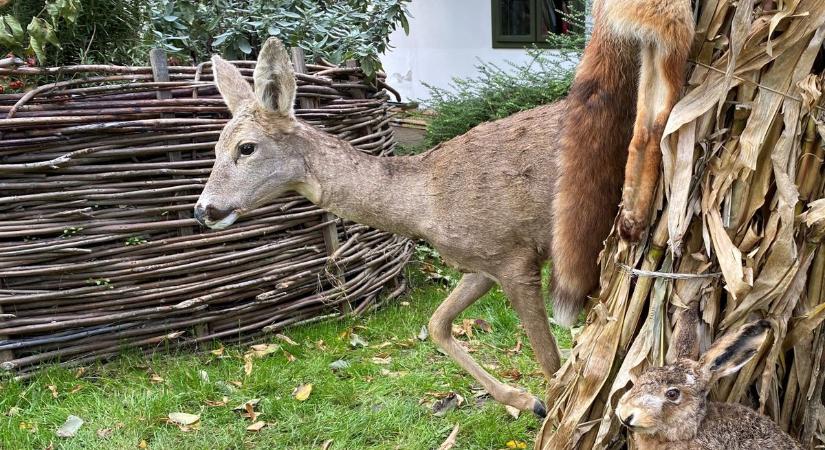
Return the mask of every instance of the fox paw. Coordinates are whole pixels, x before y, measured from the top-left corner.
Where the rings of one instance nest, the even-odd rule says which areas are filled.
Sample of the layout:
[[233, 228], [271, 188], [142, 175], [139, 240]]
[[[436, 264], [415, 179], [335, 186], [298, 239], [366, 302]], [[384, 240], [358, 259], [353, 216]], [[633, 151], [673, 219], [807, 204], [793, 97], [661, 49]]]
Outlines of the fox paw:
[[647, 220], [639, 217], [632, 212], [631, 211], [623, 210], [619, 219], [618, 227], [619, 235], [622, 239], [630, 243], [636, 243], [640, 241], [642, 234], [646, 231], [647, 225]]

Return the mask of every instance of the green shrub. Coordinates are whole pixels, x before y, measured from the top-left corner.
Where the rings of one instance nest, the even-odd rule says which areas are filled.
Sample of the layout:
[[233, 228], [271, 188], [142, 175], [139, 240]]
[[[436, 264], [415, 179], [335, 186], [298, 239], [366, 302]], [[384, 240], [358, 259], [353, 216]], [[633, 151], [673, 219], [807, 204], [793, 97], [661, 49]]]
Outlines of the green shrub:
[[303, 48], [309, 55], [324, 58], [336, 64], [355, 59], [369, 76], [381, 68], [378, 57], [389, 47], [389, 34], [399, 26], [408, 31], [406, 0], [217, 0], [210, 2], [195, 0], [152, 0], [149, 5], [151, 16], [151, 39], [168, 51], [192, 61], [203, 61], [213, 53], [219, 53], [229, 58], [245, 59], [254, 57], [261, 44], [270, 36], [278, 37], [289, 45]]
[[136, 61], [145, 61], [146, 49], [142, 36], [148, 17], [142, 0], [16, 0], [0, 8], [0, 46], [2, 53], [11, 52], [21, 57], [36, 56], [40, 64], [52, 66], [94, 63], [130, 64]]
[[555, 101], [566, 95], [572, 81], [574, 69], [578, 55], [577, 51], [564, 51], [558, 52], [539, 49], [531, 49], [532, 60], [525, 64], [512, 64], [509, 71], [493, 64], [483, 64], [478, 66], [479, 74], [476, 78], [454, 79], [450, 89], [443, 89], [425, 84], [430, 92], [431, 98], [423, 104], [434, 112], [434, 116], [428, 126], [425, 141], [425, 149], [464, 133], [480, 123], [505, 117], [517, 112]]
[[389, 34], [398, 27], [408, 30], [407, 4], [410, 0], [75, 0], [18, 0], [0, 8], [0, 57], [9, 51], [20, 57], [36, 56], [41, 65], [66, 65], [82, 63], [146, 64], [149, 49], [157, 45], [184, 64], [203, 62], [216, 52], [232, 59], [254, 59], [261, 44], [270, 36], [277, 36], [289, 45], [304, 48], [309, 56], [323, 58], [336, 64], [355, 59], [369, 76], [381, 68], [379, 58], [389, 47]]

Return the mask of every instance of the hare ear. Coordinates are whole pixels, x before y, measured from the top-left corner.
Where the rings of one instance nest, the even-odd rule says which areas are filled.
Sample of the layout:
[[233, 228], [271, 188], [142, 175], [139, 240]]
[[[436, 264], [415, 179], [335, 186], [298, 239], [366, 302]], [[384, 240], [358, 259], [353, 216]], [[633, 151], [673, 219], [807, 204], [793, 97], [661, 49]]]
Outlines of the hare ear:
[[734, 373], [747, 363], [755, 355], [766, 338], [771, 327], [769, 320], [760, 320], [759, 321], [744, 325], [734, 332], [727, 334], [715, 342], [702, 357], [699, 362], [700, 371], [706, 376], [707, 381], [711, 383], [727, 375]]
[[698, 302], [694, 302], [686, 308], [679, 308], [677, 313], [675, 313], [676, 323], [672, 336], [671, 343], [666, 355], [666, 364], [672, 364], [681, 359], [687, 358], [695, 361], [699, 356], [699, 348], [698, 339], [700, 322], [698, 316]]
[[211, 60], [213, 65], [213, 72], [216, 85], [228, 108], [233, 113], [244, 104], [254, 100], [252, 89], [235, 66], [226, 61], [218, 55], [214, 55]]
[[296, 83], [293, 69], [288, 52], [281, 41], [271, 36], [264, 44], [259, 54], [254, 74], [255, 95], [260, 105], [270, 111], [288, 117], [292, 117], [296, 92]]

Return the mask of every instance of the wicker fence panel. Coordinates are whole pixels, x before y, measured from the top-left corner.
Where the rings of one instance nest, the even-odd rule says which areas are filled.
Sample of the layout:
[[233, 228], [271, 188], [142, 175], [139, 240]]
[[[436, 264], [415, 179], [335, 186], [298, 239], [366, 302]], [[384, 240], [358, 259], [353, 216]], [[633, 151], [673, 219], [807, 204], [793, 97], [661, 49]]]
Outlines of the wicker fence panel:
[[[168, 67], [168, 82], [151, 67], [85, 66], [62, 68], [0, 67], [0, 75], [21, 78], [59, 75], [60, 81], [42, 85], [23, 94], [0, 94], [0, 139], [0, 367], [24, 377], [43, 364], [82, 365], [135, 347], [149, 353], [157, 348], [190, 346], [218, 338], [225, 342], [250, 338], [297, 322], [370, 309], [383, 289], [391, 286], [390, 298], [404, 289], [397, 279], [411, 252], [411, 242], [387, 233], [339, 220], [294, 194], [252, 212], [228, 230], [210, 231], [200, 228], [190, 214], [214, 161], [213, 146], [229, 115], [213, 84], [209, 64], [194, 67]], [[394, 145], [387, 107], [388, 94], [381, 79], [373, 88], [357, 68], [306, 64], [305, 73], [298, 73], [298, 117], [352, 143], [357, 149], [377, 155], [391, 155]], [[254, 62], [236, 62], [250, 81]]]

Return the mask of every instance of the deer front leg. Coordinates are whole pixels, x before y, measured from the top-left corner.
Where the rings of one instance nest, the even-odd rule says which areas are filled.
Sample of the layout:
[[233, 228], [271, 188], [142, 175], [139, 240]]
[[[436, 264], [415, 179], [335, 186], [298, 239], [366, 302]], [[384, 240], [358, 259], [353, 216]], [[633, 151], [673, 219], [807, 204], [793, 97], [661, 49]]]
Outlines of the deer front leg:
[[511, 406], [523, 411], [532, 411], [543, 418], [545, 409], [542, 402], [528, 393], [520, 391], [499, 381], [482, 368], [459, 343], [452, 335], [452, 323], [456, 316], [490, 290], [494, 284], [492, 280], [481, 274], [466, 274], [461, 279], [459, 283], [442, 304], [436, 310], [429, 322], [429, 332], [436, 344], [450, 356], [465, 370], [471, 374], [494, 399], [500, 403]]
[[[685, 66], [693, 35], [693, 26], [689, 8], [675, 7], [670, 18], [666, 13], [659, 24], [649, 28], [642, 26], [638, 29], [644, 34], [641, 40], [641, 65], [636, 116], [633, 133], [626, 164], [621, 213], [618, 225], [620, 237], [631, 242], [637, 242], [648, 226], [660, 171], [661, 155], [660, 145], [664, 129], [671, 111], [677, 100], [684, 81]], [[681, 0], [673, 4], [682, 4]]]

